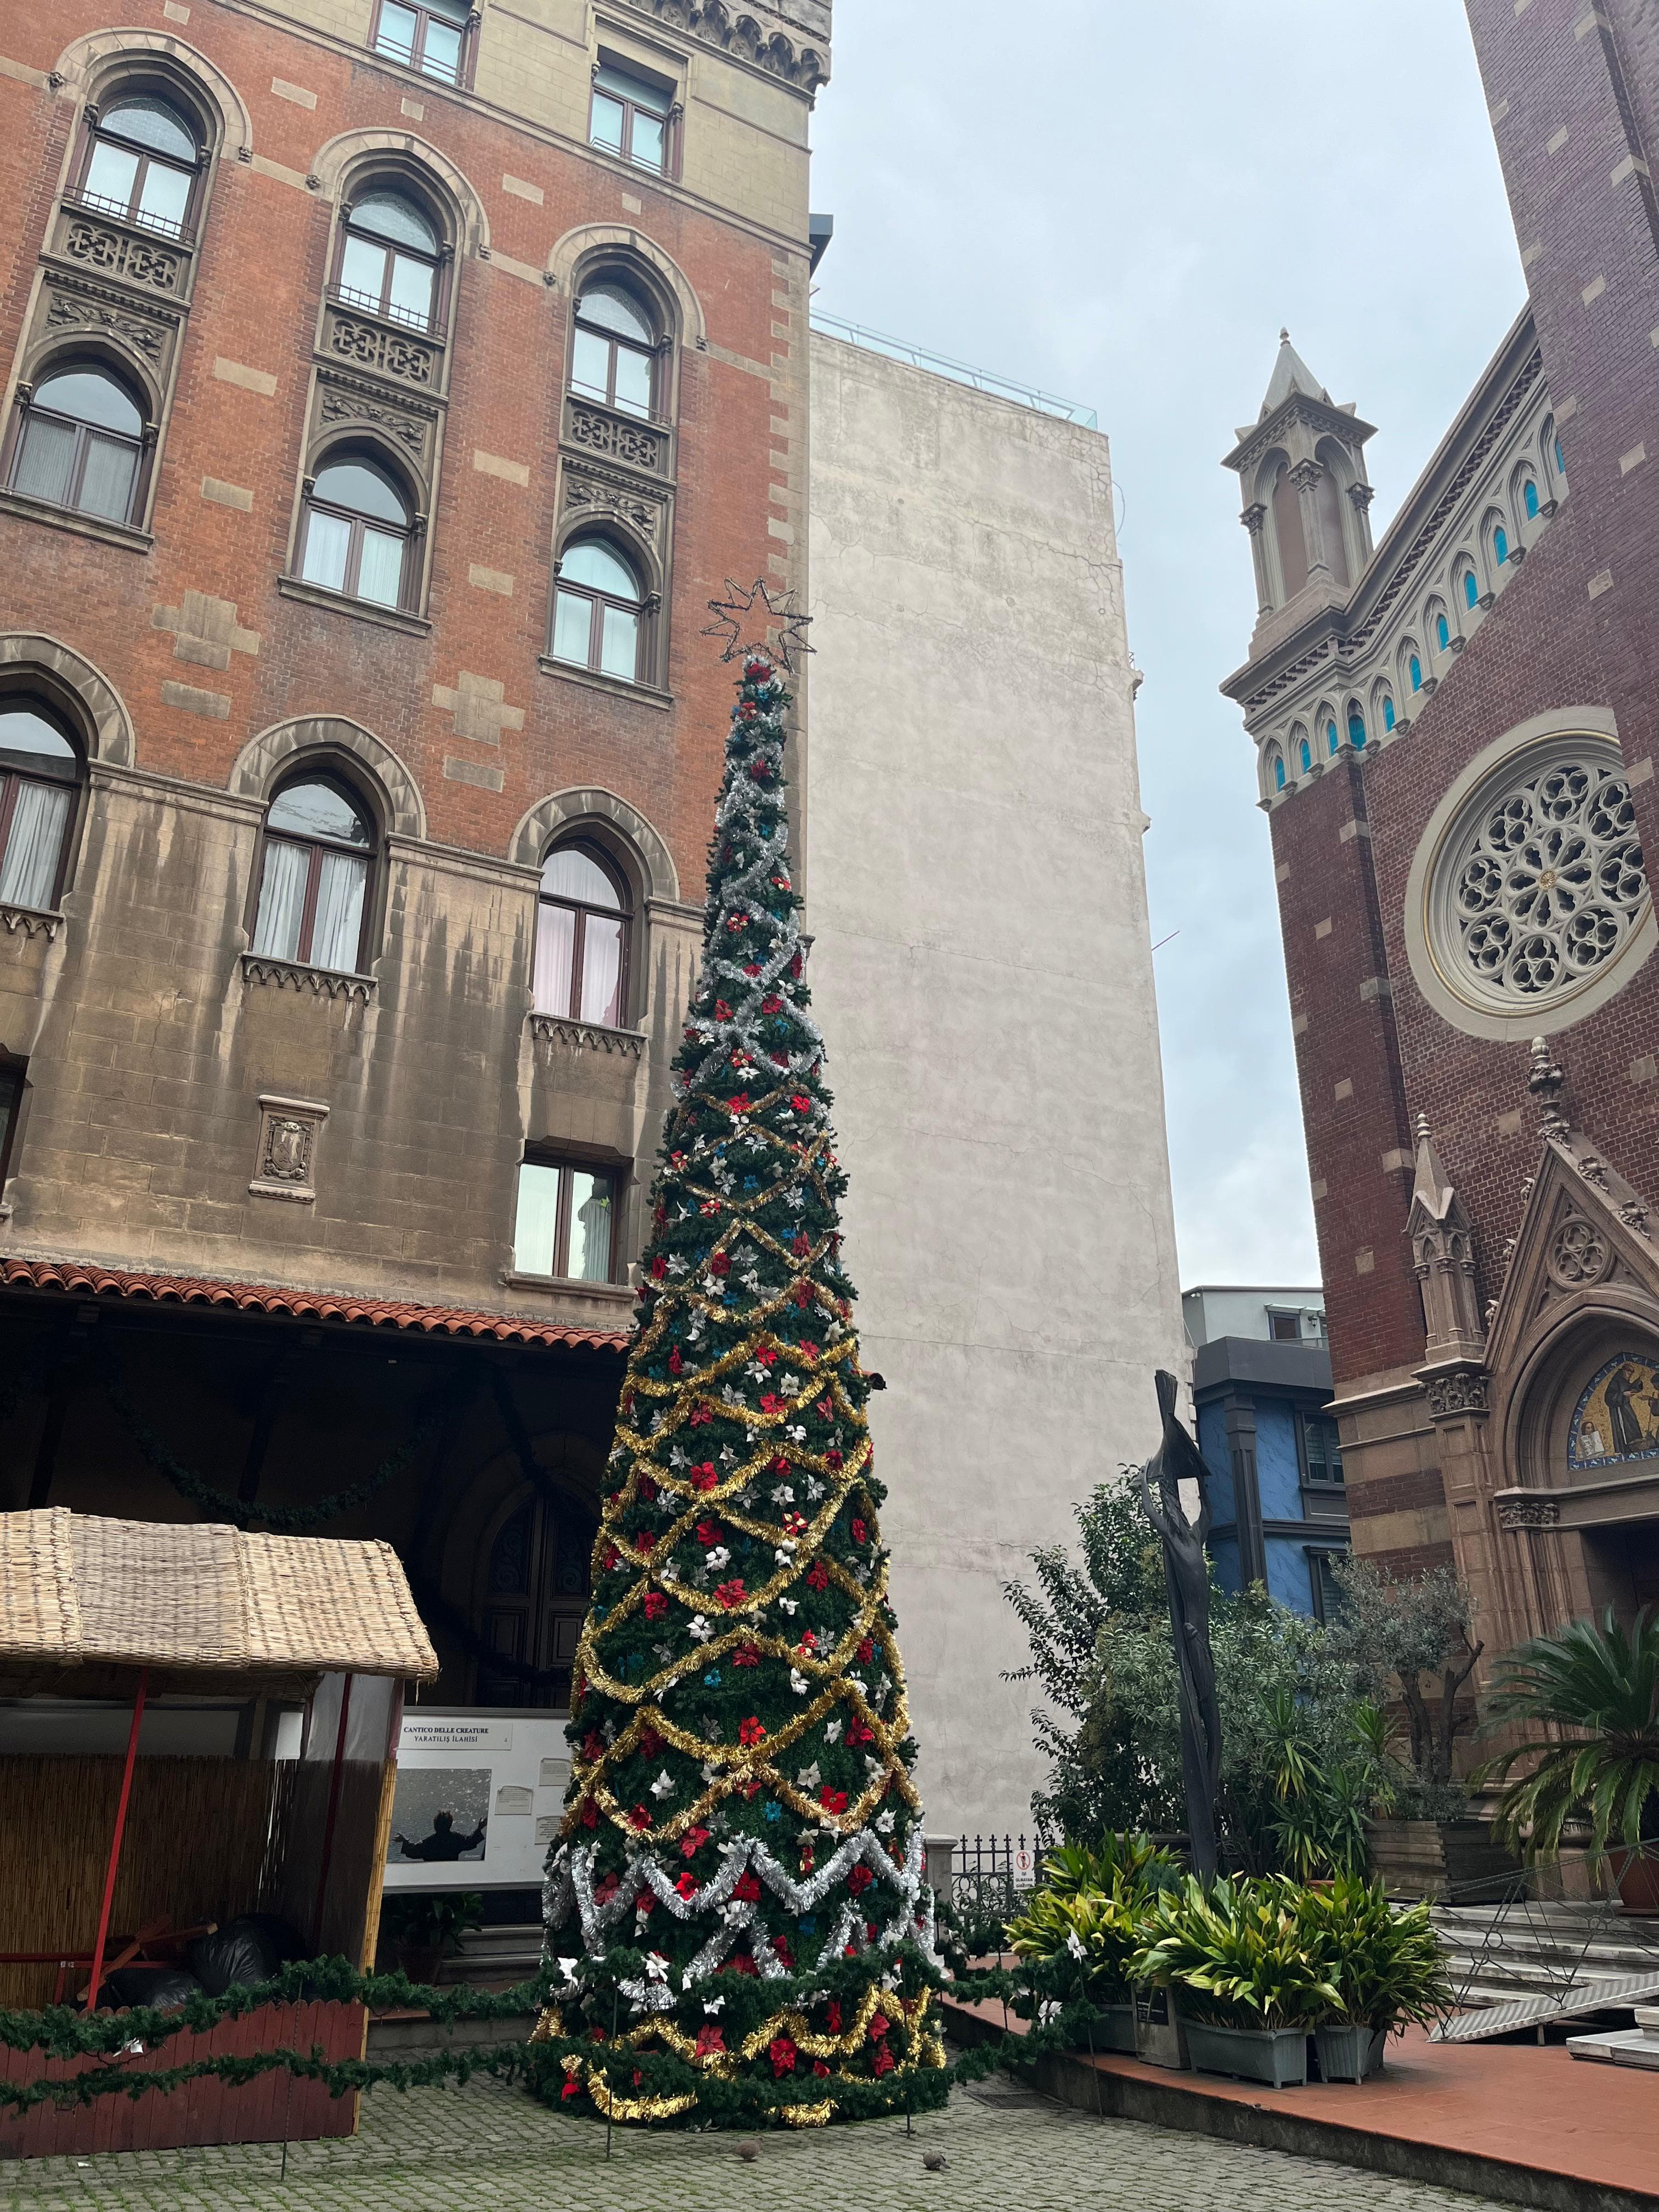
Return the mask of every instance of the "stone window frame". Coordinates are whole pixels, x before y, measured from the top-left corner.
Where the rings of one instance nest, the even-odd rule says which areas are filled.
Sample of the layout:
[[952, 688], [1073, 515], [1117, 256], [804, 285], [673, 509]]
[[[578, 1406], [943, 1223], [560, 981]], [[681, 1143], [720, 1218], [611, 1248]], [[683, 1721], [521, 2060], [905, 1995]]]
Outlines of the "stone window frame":
[[[0, 447], [0, 482], [7, 495], [33, 513], [61, 518], [71, 526], [126, 536], [143, 530], [155, 484], [164, 402], [155, 384], [129, 355], [94, 333], [75, 333], [41, 348], [31, 365], [32, 374], [18, 381]], [[60, 375], [87, 370], [107, 376], [136, 407], [141, 419], [137, 438], [76, 422], [76, 449], [80, 451], [83, 439], [100, 434], [137, 447], [137, 458], [126, 514], [119, 518], [101, 515], [75, 504], [54, 501], [21, 490], [14, 482], [28, 425], [36, 410], [40, 387]]]
[[[43, 908], [8, 908], [18, 913], [58, 914], [70, 877], [82, 821], [88, 784], [88, 746], [79, 717], [65, 713], [39, 682], [30, 682], [28, 671], [0, 670], [0, 713], [25, 706], [41, 714], [71, 746], [76, 763], [72, 778], [52, 779], [58, 787], [69, 787], [73, 794], [59, 845], [50, 896]], [[9, 766], [9, 756], [0, 752], [0, 859], [3, 859], [15, 810], [16, 784], [23, 781], [37, 781]]]
[[0, 1220], [6, 1218], [9, 1210], [3, 1203], [5, 1188], [17, 1153], [27, 1090], [27, 1061], [0, 1057], [0, 1105], [5, 1111], [5, 1121], [0, 1127]]
[[32, 704], [43, 708], [74, 744], [77, 757], [75, 800], [63, 840], [52, 911], [57, 911], [76, 880], [87, 823], [93, 769], [100, 759], [129, 766], [132, 757], [131, 730], [124, 706], [93, 665], [54, 641], [23, 634], [0, 634], [0, 705]]
[[[368, 428], [345, 424], [323, 434], [313, 446], [310, 465], [301, 482], [298, 518], [289, 574], [290, 580], [340, 606], [374, 615], [418, 614], [426, 565], [424, 541], [428, 529], [422, 481], [386, 440]], [[302, 570], [311, 518], [315, 512], [332, 513], [350, 522], [353, 533], [349, 562], [361, 558], [361, 536], [368, 519], [315, 498], [316, 484], [327, 468], [356, 460], [387, 477], [409, 510], [409, 520], [400, 533], [389, 523], [375, 525], [388, 534], [400, 534], [404, 549], [396, 606], [361, 597], [356, 591], [333, 589], [305, 578]]]
[[[392, 325], [398, 331], [446, 346], [453, 337], [455, 267], [461, 228], [460, 214], [437, 186], [437, 181], [408, 161], [377, 162], [371, 159], [355, 168], [349, 188], [342, 191], [335, 210], [325, 289], [328, 301], [350, 313]], [[347, 295], [341, 288], [343, 258], [352, 236], [360, 236], [390, 251], [398, 250], [374, 233], [352, 231], [352, 212], [366, 199], [376, 195], [408, 200], [432, 225], [440, 240], [435, 252], [430, 255], [404, 248], [409, 258], [430, 263], [434, 271], [432, 308], [425, 326], [404, 320], [385, 307], [364, 306], [357, 295]]]
[[[586, 149], [618, 164], [629, 176], [643, 176], [672, 185], [683, 180], [687, 64], [678, 53], [634, 45], [602, 18], [597, 23], [586, 131]], [[605, 66], [635, 78], [665, 94], [669, 103], [664, 121], [664, 160], [660, 168], [635, 161], [625, 143], [630, 138], [634, 103], [624, 101], [624, 150], [617, 151], [593, 139], [593, 103], [599, 94], [597, 81], [599, 70]]]
[[[677, 422], [679, 399], [678, 365], [683, 338], [679, 302], [650, 264], [637, 255], [613, 251], [584, 257], [572, 282], [563, 369], [565, 392], [585, 404], [672, 430]], [[644, 312], [653, 330], [651, 407], [647, 417], [635, 416], [610, 400], [598, 400], [575, 388], [574, 349], [582, 300], [594, 289], [608, 283], [628, 294]]]
[[[327, 742], [283, 752], [272, 767], [259, 798], [261, 811], [242, 921], [249, 957], [308, 975], [351, 977], [373, 981], [374, 963], [383, 948], [388, 896], [387, 838], [395, 817], [391, 800], [362, 752]], [[356, 969], [349, 970], [322, 969], [311, 961], [254, 951], [254, 937], [270, 842], [269, 817], [276, 800], [296, 784], [321, 778], [341, 785], [368, 817], [372, 836]], [[278, 842], [297, 842], [289, 833], [277, 832]], [[238, 788], [239, 779], [233, 775], [232, 788]]]
[[[621, 697], [639, 696], [660, 701], [667, 693], [668, 647], [668, 577], [665, 565], [641, 534], [619, 516], [566, 508], [555, 535], [540, 665], [545, 672], [576, 682], [600, 687]], [[641, 580], [636, 674], [631, 681], [597, 668], [554, 658], [554, 628], [563, 559], [571, 545], [580, 540], [596, 540], [611, 547], [635, 569]]]
[[134, 215], [116, 213], [85, 199], [88, 175], [100, 144], [106, 143], [100, 120], [120, 100], [149, 95], [184, 112], [184, 119], [194, 126], [198, 151], [188, 199], [177, 234], [157, 229], [154, 234], [187, 246], [199, 246], [224, 128], [216, 106], [185, 71], [167, 65], [165, 58], [127, 56], [100, 74], [96, 91], [83, 105], [76, 133], [72, 166], [64, 196], [65, 202], [138, 229], [152, 229]]
[[[378, 43], [386, 0], [374, 0], [368, 36], [367, 50], [375, 60], [410, 76], [422, 85], [468, 92], [474, 90], [482, 17], [478, 5], [469, 7], [461, 32], [459, 62], [456, 75], [453, 78], [428, 70], [414, 61], [403, 62], [397, 54], [383, 50]], [[428, 0], [398, 0], [398, 3], [410, 8], [421, 16], [422, 27], [433, 13]]]

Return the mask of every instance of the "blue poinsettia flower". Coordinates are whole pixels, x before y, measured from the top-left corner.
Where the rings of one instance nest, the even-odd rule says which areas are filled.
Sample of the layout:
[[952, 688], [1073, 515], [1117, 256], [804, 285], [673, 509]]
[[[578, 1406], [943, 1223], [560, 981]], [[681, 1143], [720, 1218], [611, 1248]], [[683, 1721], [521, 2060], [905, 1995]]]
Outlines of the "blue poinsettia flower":
[[712, 1688], [720, 1686], [721, 1676], [717, 1670], [706, 1674], [703, 1679], [705, 1686]]
[[801, 1917], [798, 1924], [801, 1935], [811, 1936], [815, 1931], [815, 1916], [808, 1915]]
[[768, 1802], [764, 1811], [764, 1817], [769, 1822], [775, 1822], [781, 1818], [781, 1807], [775, 1802]]

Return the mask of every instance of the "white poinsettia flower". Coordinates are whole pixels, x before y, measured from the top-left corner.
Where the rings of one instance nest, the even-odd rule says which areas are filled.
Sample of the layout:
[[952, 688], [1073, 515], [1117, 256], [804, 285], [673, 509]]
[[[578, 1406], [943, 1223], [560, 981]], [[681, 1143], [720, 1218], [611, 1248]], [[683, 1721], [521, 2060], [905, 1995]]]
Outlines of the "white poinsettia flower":
[[775, 1549], [775, 1559], [779, 1564], [787, 1565], [791, 1563], [796, 1547], [793, 1540], [787, 1539]]
[[825, 1731], [828, 1741], [832, 1744], [839, 1742], [845, 1723], [838, 1717], [827, 1723]]
[[574, 1986], [577, 1980], [577, 1970], [580, 1961], [575, 1957], [560, 1957], [557, 1963], [566, 1982]]
[[757, 1361], [750, 1363], [745, 1371], [754, 1379], [760, 1382], [764, 1382], [768, 1379], [769, 1370], [762, 1362]]
[[800, 1771], [797, 1778], [798, 1786], [805, 1790], [814, 1790], [821, 1785], [822, 1778], [818, 1765], [815, 1762]]
[[810, 1683], [799, 1669], [791, 1669], [790, 1684], [793, 1692], [798, 1695], [805, 1695], [811, 1687]]
[[1068, 1934], [1065, 1947], [1066, 1950], [1075, 1959], [1080, 1961], [1085, 1957], [1085, 1948], [1074, 1928]]
[[792, 1442], [805, 1443], [806, 1431], [804, 1427], [797, 1425], [787, 1425], [785, 1431], [786, 1437]]
[[675, 1784], [670, 1773], [665, 1769], [650, 1786], [652, 1795], [660, 1800], [673, 1795]]
[[693, 1619], [690, 1626], [690, 1633], [694, 1639], [700, 1643], [706, 1643], [712, 1639], [714, 1631], [707, 1617], [698, 1613]]
[[816, 1502], [825, 1495], [825, 1486], [817, 1479], [808, 1476], [806, 1485], [809, 1498]]
[[778, 1601], [781, 1608], [793, 1617], [799, 1610], [799, 1601], [788, 1598], [781, 1598]]
[[787, 1371], [781, 1376], [781, 1387], [786, 1394], [793, 1395], [801, 1388], [801, 1378], [792, 1372]]
[[665, 1981], [668, 1969], [668, 1960], [659, 1954], [653, 1951], [647, 1956], [647, 1972], [649, 1978], [655, 1981]]
[[670, 1276], [676, 1277], [684, 1276], [687, 1272], [687, 1264], [683, 1257], [676, 1255], [670, 1256], [667, 1264], [667, 1272]]
[[684, 1469], [690, 1463], [687, 1455], [679, 1446], [672, 1447], [669, 1457], [669, 1465], [674, 1469]]
[[[794, 1492], [793, 1487], [786, 1484], [780, 1484], [773, 1488], [770, 1493], [772, 1501], [775, 1504], [792, 1504], [794, 1499]], [[793, 1431], [787, 1433], [793, 1434]]]
[[706, 2014], [712, 2016], [717, 2015], [723, 2008], [726, 2000], [722, 1996], [704, 2001], [703, 2008]]
[[884, 1835], [891, 1835], [896, 1824], [896, 1817], [894, 1813], [890, 1808], [878, 1816], [874, 1824], [878, 1831]]
[[729, 1564], [731, 1557], [730, 1550], [723, 1546], [716, 1546], [707, 1552], [705, 1555], [706, 1565], [712, 1570], [722, 1568]]

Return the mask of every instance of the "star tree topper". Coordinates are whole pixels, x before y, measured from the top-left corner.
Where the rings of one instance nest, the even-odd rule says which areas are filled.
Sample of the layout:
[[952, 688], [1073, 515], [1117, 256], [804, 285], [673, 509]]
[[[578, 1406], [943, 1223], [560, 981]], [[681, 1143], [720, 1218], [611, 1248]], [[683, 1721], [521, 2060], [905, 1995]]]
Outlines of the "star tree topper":
[[[707, 604], [716, 620], [702, 635], [726, 639], [720, 659], [726, 664], [749, 652], [770, 653], [788, 673], [795, 672], [798, 658], [814, 650], [804, 635], [812, 619], [795, 607], [793, 590], [774, 595], [763, 580], [757, 580], [748, 592], [726, 579], [727, 599], [712, 599]], [[763, 610], [766, 624], [778, 632], [775, 646], [744, 641], [745, 623], [757, 606]]]

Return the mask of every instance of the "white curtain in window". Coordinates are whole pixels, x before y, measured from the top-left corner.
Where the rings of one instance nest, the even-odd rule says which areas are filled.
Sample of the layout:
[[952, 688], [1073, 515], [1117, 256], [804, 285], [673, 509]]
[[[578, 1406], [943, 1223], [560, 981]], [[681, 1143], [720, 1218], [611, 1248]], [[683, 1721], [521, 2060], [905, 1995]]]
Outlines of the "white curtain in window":
[[368, 871], [365, 860], [347, 854], [326, 852], [322, 854], [310, 959], [315, 966], [350, 972], [356, 969], [360, 946], [362, 914]]
[[297, 958], [310, 854], [306, 848], [272, 839], [267, 842], [252, 949], [257, 953], [289, 961]]
[[575, 915], [568, 908], [544, 902], [538, 912], [533, 980], [533, 1000], [535, 1011], [568, 1018], [571, 1010]]
[[21, 780], [3, 859], [0, 859], [0, 902], [40, 909], [49, 908], [74, 793], [68, 788]]
[[576, 1280], [603, 1283], [610, 1279], [612, 1241], [612, 1210], [610, 1181], [580, 1171], [572, 1171], [572, 1248], [569, 1275]]
[[15, 488], [21, 494], [61, 505], [67, 501], [75, 439], [72, 427], [35, 414], [27, 420], [14, 479]]
[[128, 444], [94, 435], [88, 439], [78, 505], [81, 511], [105, 519], [124, 522], [128, 519], [137, 457], [136, 450]]
[[584, 953], [580, 1019], [601, 1025], [616, 1028], [620, 1021], [619, 988], [621, 977], [623, 938], [621, 924], [588, 915], [585, 920]]
[[357, 596], [375, 605], [394, 607], [399, 604], [402, 588], [404, 541], [400, 538], [366, 527], [363, 535]]

